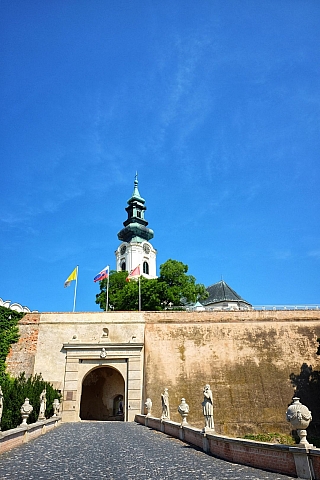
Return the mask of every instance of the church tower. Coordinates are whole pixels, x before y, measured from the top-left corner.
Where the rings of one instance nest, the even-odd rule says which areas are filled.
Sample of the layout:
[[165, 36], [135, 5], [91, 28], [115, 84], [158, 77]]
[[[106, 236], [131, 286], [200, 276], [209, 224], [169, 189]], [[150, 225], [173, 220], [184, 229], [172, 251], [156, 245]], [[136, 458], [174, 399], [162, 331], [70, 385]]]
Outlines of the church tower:
[[125, 209], [128, 215], [127, 221], [123, 222], [124, 228], [118, 234], [118, 239], [122, 242], [117, 249], [115, 253], [116, 257], [116, 271], [131, 271], [140, 265], [140, 271], [143, 276], [150, 279], [156, 278], [156, 254], [157, 252], [149, 242], [154, 236], [153, 229], [147, 228], [148, 222], [144, 219], [144, 214], [146, 210], [145, 201], [140, 195], [138, 188], [138, 179], [136, 172], [134, 183], [134, 190], [132, 196], [128, 201], [128, 205]]

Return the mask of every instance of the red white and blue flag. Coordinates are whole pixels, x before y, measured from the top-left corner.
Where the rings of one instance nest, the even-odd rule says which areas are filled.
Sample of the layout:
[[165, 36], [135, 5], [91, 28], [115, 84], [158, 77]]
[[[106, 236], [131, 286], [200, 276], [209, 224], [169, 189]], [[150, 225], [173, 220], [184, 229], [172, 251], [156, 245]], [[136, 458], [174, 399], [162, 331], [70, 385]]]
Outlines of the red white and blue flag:
[[140, 265], [139, 265], [131, 271], [126, 279], [127, 283], [128, 282], [131, 280], [136, 280], [141, 276], [140, 273]]
[[109, 275], [109, 266], [107, 266], [97, 274], [94, 278], [94, 282], [100, 281], [108, 277]]

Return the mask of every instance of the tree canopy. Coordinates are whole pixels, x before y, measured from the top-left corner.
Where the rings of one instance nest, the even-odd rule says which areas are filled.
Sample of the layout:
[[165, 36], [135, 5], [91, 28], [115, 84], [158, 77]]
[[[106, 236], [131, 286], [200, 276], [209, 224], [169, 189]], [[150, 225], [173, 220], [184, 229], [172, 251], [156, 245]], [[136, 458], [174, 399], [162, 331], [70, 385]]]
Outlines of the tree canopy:
[[[181, 307], [187, 303], [193, 303], [197, 300], [203, 299], [207, 297], [207, 292], [203, 284], [197, 284], [194, 276], [187, 274], [188, 270], [188, 266], [179, 261], [170, 259], [160, 266], [160, 276], [155, 279], [140, 278], [141, 292], [141, 308], [148, 311], [163, 310], [170, 306]], [[109, 278], [109, 309], [118, 310], [139, 310], [138, 290], [139, 286], [137, 281], [126, 282], [128, 272], [121, 272], [111, 271]], [[96, 295], [96, 302], [102, 310], [106, 310], [106, 301], [107, 279], [100, 281], [100, 293]]]

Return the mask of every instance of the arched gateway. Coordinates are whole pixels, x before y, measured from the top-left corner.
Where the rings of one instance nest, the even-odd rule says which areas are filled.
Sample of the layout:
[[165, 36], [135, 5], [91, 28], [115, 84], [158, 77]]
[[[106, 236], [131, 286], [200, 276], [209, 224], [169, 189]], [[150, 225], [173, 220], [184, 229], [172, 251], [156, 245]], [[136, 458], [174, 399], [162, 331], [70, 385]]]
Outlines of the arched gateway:
[[[63, 421], [94, 420], [116, 420], [133, 421], [136, 414], [141, 412], [142, 404], [143, 369], [143, 343], [136, 342], [137, 334], [142, 337], [136, 323], [133, 329], [121, 329], [121, 334], [126, 333], [129, 337], [129, 341], [121, 343], [112, 342], [105, 336], [106, 327], [101, 328], [102, 336], [99, 342], [93, 342], [83, 343], [76, 338], [72, 341], [64, 344], [63, 348], [65, 352], [65, 370], [63, 390], [64, 403], [63, 412]], [[118, 326], [109, 323], [108, 328], [116, 337]]]
[[90, 371], [83, 380], [82, 385], [82, 389], [80, 405], [80, 416], [81, 420], [113, 420], [124, 421], [124, 414], [125, 382], [123, 377], [119, 371], [111, 367], [98, 367]]

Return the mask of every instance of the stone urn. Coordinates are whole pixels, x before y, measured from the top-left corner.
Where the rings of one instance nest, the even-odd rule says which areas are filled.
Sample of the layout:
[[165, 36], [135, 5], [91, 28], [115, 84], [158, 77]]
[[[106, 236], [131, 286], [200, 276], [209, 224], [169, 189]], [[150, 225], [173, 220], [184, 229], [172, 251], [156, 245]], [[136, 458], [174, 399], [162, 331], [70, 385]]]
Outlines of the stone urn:
[[58, 399], [54, 399], [53, 404], [52, 402], [53, 410], [53, 417], [55, 417], [59, 415], [60, 411], [60, 407], [61, 405]]
[[185, 398], [183, 398], [182, 397], [181, 402], [178, 408], [178, 411], [182, 418], [181, 426], [186, 425], [188, 424], [187, 419], [189, 412], [189, 406], [186, 402]]
[[152, 400], [148, 397], [145, 403], [145, 405], [147, 412], [147, 416], [151, 416], [152, 402]]
[[295, 431], [296, 429], [300, 439], [300, 444], [298, 445], [305, 446], [310, 446], [307, 440], [307, 434], [306, 430], [308, 427], [312, 419], [312, 416], [310, 411], [305, 405], [301, 404], [298, 397], [293, 397], [293, 404], [290, 405], [287, 410], [286, 415], [287, 420]]
[[22, 422], [21, 425], [27, 425], [27, 420], [33, 409], [32, 405], [29, 403], [29, 399], [27, 398], [26, 397], [25, 401], [20, 410], [22, 418]]

